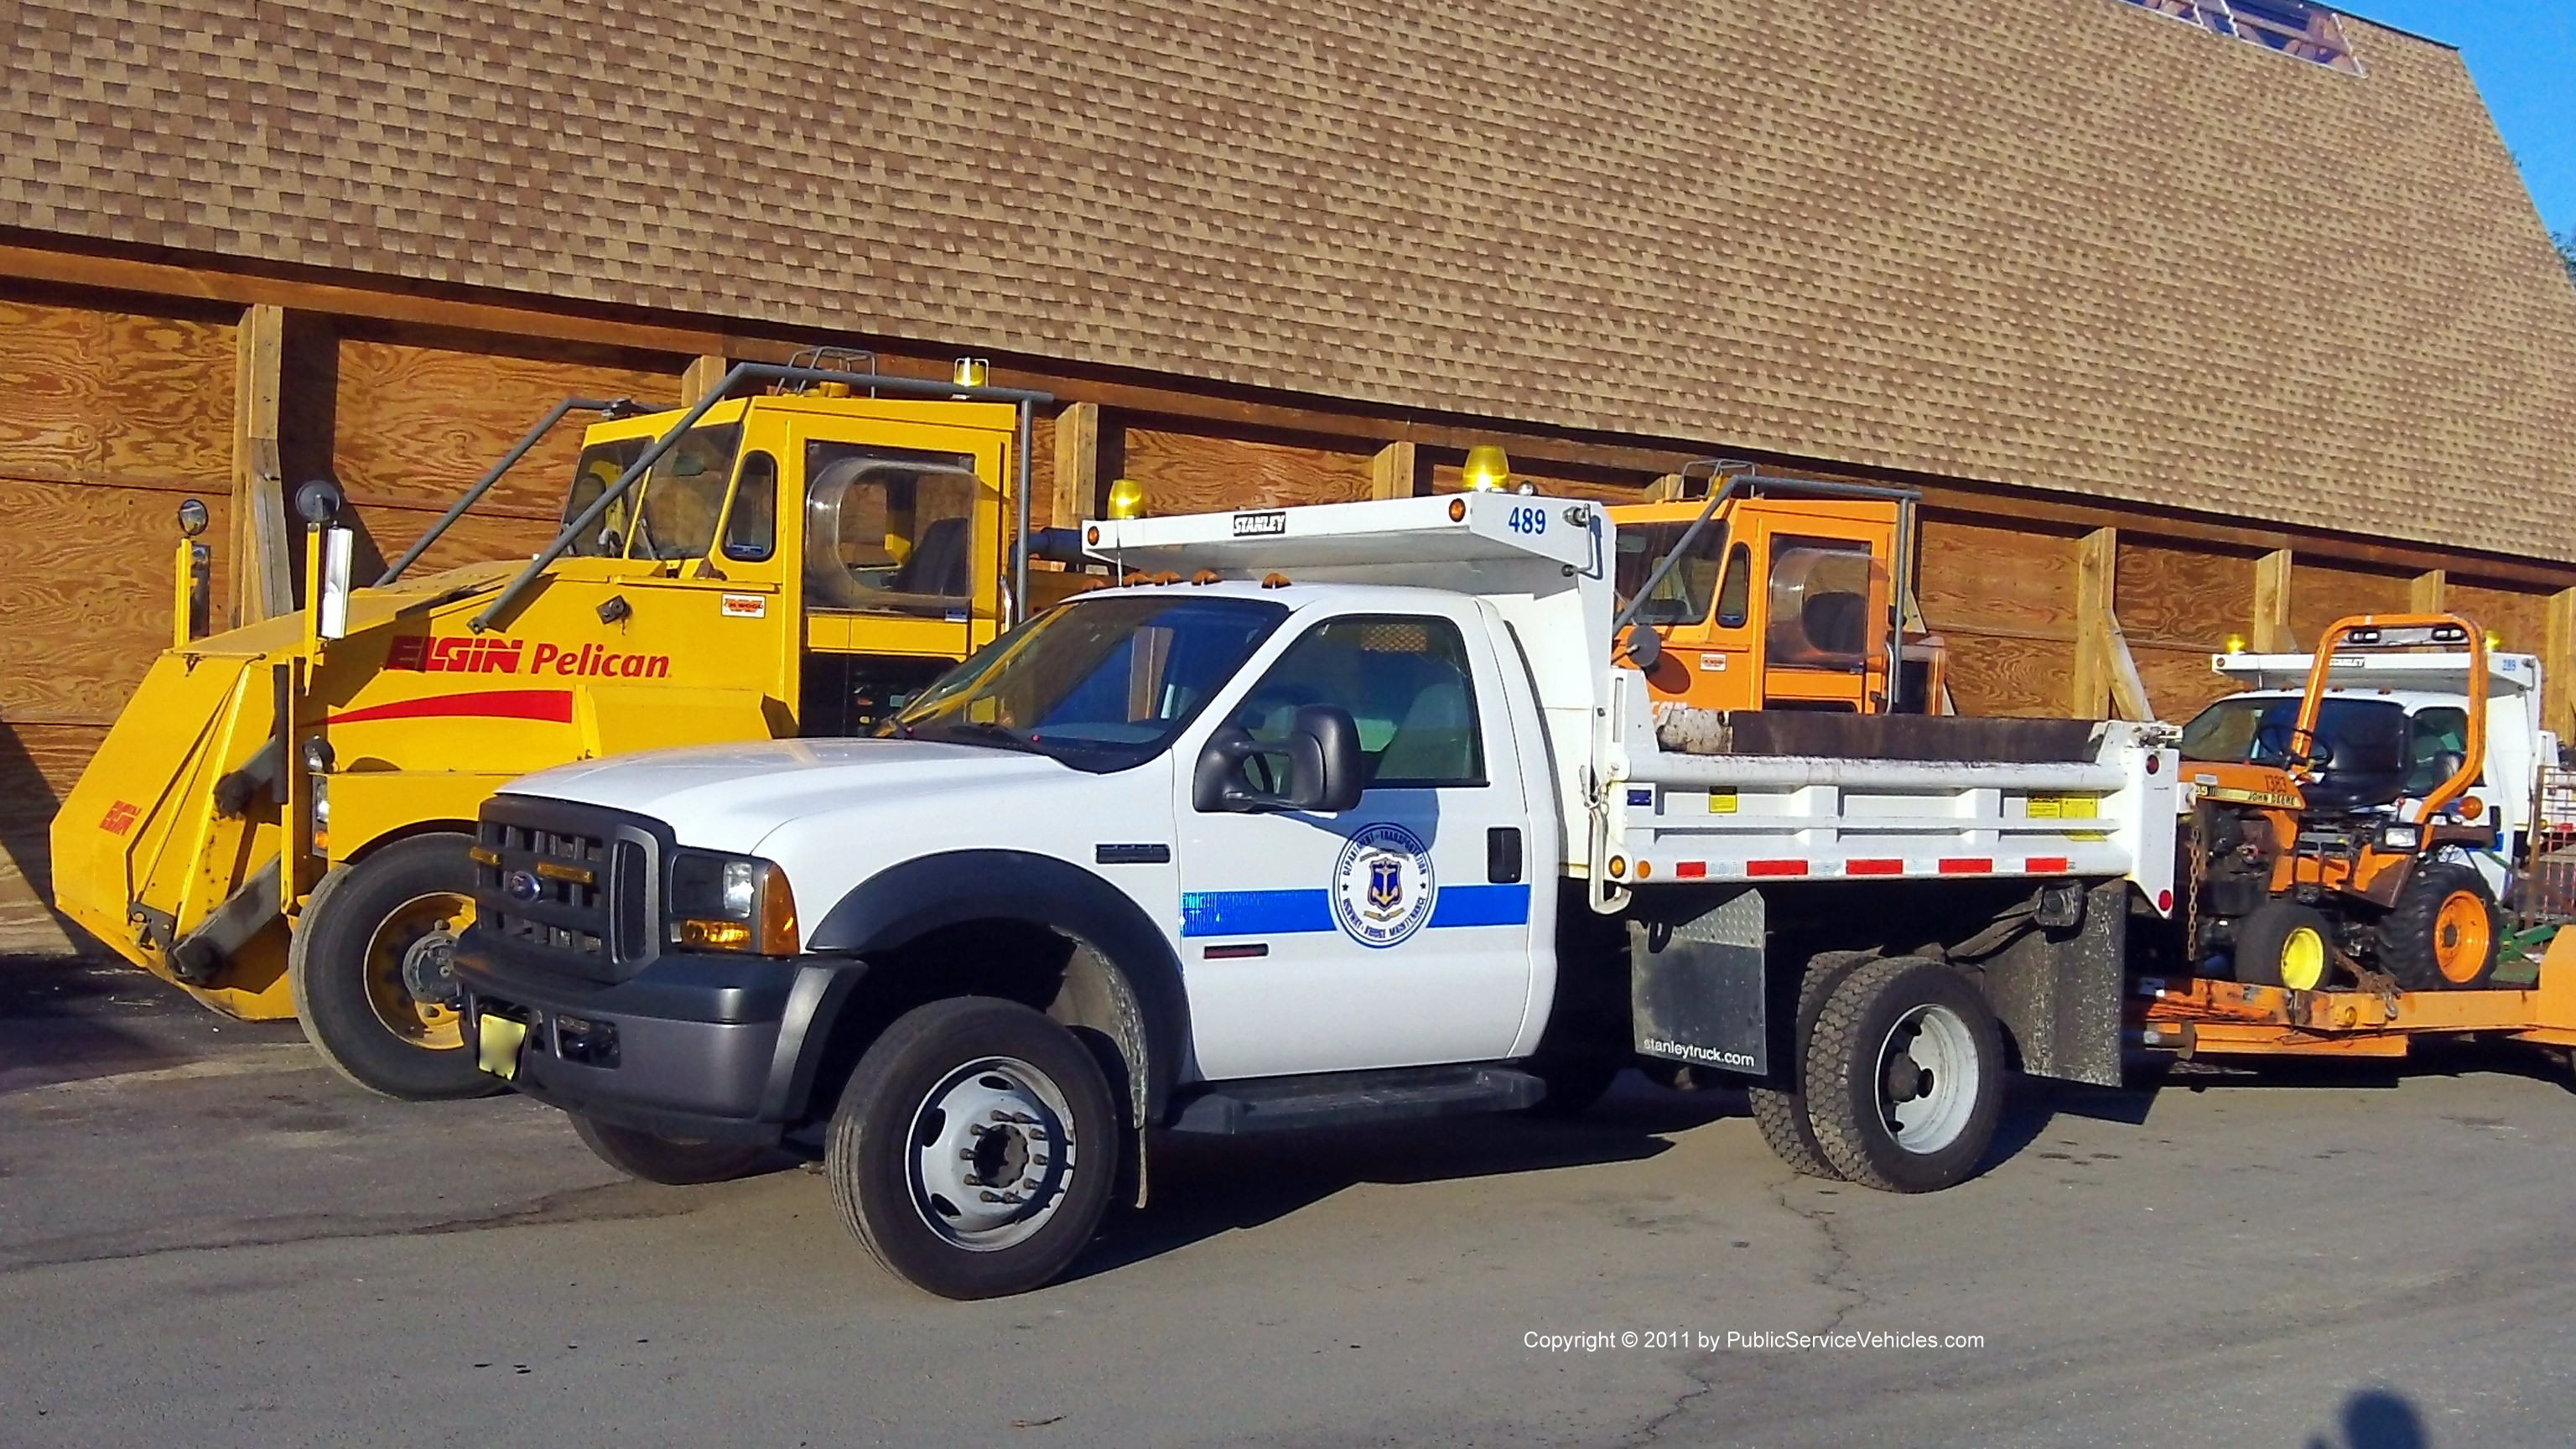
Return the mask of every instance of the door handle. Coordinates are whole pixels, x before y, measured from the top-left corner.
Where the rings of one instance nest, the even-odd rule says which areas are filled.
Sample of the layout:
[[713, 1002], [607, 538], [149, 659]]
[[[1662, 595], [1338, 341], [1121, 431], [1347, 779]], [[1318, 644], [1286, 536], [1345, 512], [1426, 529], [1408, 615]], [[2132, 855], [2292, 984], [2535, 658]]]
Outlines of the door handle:
[[1490, 827], [1487, 833], [1488, 882], [1498, 884], [1520, 883], [1523, 873], [1522, 833], [1517, 827]]

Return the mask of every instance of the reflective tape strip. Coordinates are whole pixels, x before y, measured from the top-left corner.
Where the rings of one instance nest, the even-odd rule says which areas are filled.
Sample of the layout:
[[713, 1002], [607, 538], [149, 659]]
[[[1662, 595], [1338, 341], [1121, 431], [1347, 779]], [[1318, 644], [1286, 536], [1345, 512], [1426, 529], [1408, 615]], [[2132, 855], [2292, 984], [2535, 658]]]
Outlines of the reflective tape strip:
[[2025, 872], [2035, 874], [2062, 874], [2070, 871], [2071, 865], [2068, 857], [2031, 857], [2025, 861]]
[[1993, 858], [1943, 858], [1938, 861], [1938, 874], [1973, 874], [1994, 872]]
[[1809, 871], [1808, 862], [1802, 859], [1749, 860], [1745, 867], [1746, 875], [1756, 877], [1781, 877], [1806, 875]]
[[1846, 861], [1844, 868], [1846, 874], [1858, 876], [1893, 876], [1905, 874], [1905, 861], [1897, 858], [1862, 858]]
[[1688, 879], [1706, 878], [1709, 866], [1703, 861], [1682, 861], [1675, 864], [1674, 873], [1677, 878]]

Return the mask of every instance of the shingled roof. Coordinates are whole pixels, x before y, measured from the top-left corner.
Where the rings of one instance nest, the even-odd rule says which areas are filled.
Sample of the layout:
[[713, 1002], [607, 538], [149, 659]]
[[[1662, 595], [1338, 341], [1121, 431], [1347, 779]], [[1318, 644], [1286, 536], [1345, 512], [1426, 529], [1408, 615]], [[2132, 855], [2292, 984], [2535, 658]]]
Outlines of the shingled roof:
[[311, 6], [267, 0], [16, 0], [0, 135], [0, 227], [1000, 350], [1346, 398], [1744, 447], [2453, 545], [2576, 552], [2576, 298], [2457, 54], [2386, 28], [2346, 21], [2359, 76], [2220, 37], [2118, 0], [1357, 0], [1082, 0], [1053, 6], [832, 0], [726, 8], [657, 0]]

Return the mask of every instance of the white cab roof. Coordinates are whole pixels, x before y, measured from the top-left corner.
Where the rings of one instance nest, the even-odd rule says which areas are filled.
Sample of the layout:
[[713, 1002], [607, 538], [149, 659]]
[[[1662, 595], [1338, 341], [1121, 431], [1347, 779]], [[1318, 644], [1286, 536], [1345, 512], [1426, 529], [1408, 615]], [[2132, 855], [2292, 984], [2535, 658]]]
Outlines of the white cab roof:
[[[2328, 674], [2329, 690], [2414, 691], [2457, 697], [2466, 694], [2469, 653], [2460, 651], [2414, 653], [2355, 651], [2334, 656]], [[2212, 655], [2213, 670], [2256, 691], [2302, 691], [2314, 656], [2306, 653], [2263, 654], [2242, 653]], [[2489, 652], [2489, 694], [2528, 691], [2537, 687], [2539, 672], [2535, 655]]]
[[[1269, 570], [1371, 567], [1400, 571], [1404, 566], [1544, 560], [1595, 573], [1606, 556], [1608, 521], [1599, 505], [1582, 500], [1489, 492], [1087, 523], [1084, 535], [1088, 554], [1126, 569], [1187, 574], [1203, 569], [1242, 578]], [[1387, 583], [1409, 582], [1392, 572]]]

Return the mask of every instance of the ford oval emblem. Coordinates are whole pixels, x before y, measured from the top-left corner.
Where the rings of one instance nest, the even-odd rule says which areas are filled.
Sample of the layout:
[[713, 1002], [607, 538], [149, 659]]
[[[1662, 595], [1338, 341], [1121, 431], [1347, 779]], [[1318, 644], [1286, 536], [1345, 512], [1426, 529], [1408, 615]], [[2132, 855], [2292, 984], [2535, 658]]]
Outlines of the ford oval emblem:
[[505, 880], [505, 893], [513, 899], [523, 901], [535, 901], [541, 893], [541, 886], [537, 877], [529, 870], [517, 870], [509, 873]]

